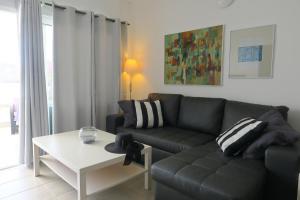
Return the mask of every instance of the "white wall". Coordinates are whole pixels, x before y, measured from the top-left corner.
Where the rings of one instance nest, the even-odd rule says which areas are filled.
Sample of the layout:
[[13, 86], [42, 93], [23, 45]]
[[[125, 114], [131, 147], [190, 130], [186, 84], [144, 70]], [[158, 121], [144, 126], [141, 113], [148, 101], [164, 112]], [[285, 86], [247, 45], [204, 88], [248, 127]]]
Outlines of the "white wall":
[[[150, 92], [182, 93], [186, 95], [195, 96], [221, 97], [231, 99], [263, 104], [286, 105], [291, 108], [290, 115], [290, 122], [300, 131], [300, 64], [299, 60], [300, 56], [300, 28], [299, 24], [300, 14], [300, 0], [236, 0], [232, 6], [226, 9], [221, 9], [216, 6], [216, 0], [132, 0], [127, 9], [127, 17], [131, 24], [129, 29], [130, 33], [130, 55], [138, 59], [141, 63], [143, 76], [136, 77], [134, 83], [134, 97], [139, 98], [143, 98]], [[164, 35], [167, 34], [191, 30], [221, 24], [225, 24], [225, 30], [224, 69], [223, 76], [223, 86], [186, 86], [164, 85]], [[271, 24], [277, 24], [274, 72], [274, 79], [228, 79], [229, 65], [230, 31], [237, 29], [259, 26]]]

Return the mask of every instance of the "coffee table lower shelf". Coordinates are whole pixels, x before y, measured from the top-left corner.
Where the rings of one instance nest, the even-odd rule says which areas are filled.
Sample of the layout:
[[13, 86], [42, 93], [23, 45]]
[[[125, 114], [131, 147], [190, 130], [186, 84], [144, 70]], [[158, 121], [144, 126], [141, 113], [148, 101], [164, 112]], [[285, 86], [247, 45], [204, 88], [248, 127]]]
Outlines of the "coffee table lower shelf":
[[[95, 193], [100, 192], [120, 184], [125, 182], [133, 178], [142, 174], [146, 173], [148, 171], [144, 167], [137, 164], [133, 163], [128, 166], [123, 166], [122, 163], [120, 163], [113, 165], [97, 170], [88, 172], [86, 175], [86, 191], [88, 196]], [[44, 163], [48, 167], [55, 173], [68, 183], [75, 189], [77, 190], [77, 176], [75, 172], [65, 166], [50, 155], [45, 155], [40, 157], [40, 161]]]

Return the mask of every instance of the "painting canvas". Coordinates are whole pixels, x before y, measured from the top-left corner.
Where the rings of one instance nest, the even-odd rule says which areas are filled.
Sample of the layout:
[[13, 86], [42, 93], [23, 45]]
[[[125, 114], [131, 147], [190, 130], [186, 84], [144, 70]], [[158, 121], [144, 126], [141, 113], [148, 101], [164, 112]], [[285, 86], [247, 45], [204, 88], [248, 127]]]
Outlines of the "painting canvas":
[[165, 37], [165, 74], [164, 76], [165, 84], [182, 84], [187, 85], [191, 84], [200, 85], [220, 85], [221, 81], [223, 53], [223, 25], [219, 26], [216, 26], [185, 32], [167, 35]]
[[231, 41], [230, 64], [230, 69], [229, 76], [232, 78], [268, 78], [272, 77], [273, 67], [272, 68], [273, 62], [274, 36], [275, 34], [275, 25], [269, 25], [267, 26], [257, 27], [239, 30], [233, 31], [231, 33]]

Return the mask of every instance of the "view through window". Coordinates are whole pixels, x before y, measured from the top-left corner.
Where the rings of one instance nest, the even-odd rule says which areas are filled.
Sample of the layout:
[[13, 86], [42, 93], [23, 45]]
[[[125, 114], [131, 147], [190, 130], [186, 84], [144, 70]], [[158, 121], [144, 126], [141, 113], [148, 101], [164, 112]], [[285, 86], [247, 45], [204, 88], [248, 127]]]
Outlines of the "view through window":
[[47, 96], [48, 104], [49, 124], [49, 132], [53, 134], [52, 123], [53, 125], [52, 120], [53, 100], [53, 22], [52, 13], [48, 11], [43, 10], [44, 14], [43, 15], [43, 30], [44, 56], [45, 68], [46, 82]]
[[12, 166], [17, 165], [19, 161], [19, 137], [18, 133], [19, 123], [20, 81], [19, 51], [17, 15], [15, 12], [0, 10], [0, 25], [1, 29], [0, 34], [0, 169], [6, 168]]

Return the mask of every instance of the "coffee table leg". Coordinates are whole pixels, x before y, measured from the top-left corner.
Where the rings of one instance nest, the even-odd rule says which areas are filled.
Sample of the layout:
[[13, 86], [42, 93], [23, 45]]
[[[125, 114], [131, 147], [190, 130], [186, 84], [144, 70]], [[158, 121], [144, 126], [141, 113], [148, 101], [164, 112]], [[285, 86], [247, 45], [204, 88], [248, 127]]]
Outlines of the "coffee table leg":
[[146, 150], [145, 151], [145, 168], [147, 171], [145, 173], [145, 188], [146, 190], [150, 190], [151, 188], [151, 173], [152, 157], [152, 149], [151, 147]]
[[77, 174], [77, 186], [78, 200], [86, 200], [86, 177], [85, 173], [79, 172]]
[[39, 166], [40, 162], [40, 149], [37, 145], [33, 144], [33, 162], [34, 172], [34, 176], [36, 177], [40, 175], [40, 164]]

